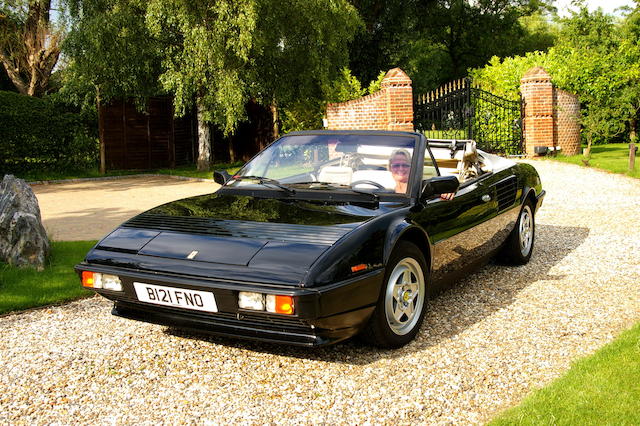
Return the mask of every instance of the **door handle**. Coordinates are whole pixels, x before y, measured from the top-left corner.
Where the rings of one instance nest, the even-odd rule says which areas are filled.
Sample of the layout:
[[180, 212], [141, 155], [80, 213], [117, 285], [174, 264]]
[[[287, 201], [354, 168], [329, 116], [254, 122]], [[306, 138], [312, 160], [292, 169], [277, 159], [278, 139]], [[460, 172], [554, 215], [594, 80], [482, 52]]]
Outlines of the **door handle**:
[[489, 202], [491, 200], [491, 196], [487, 194], [484, 194], [481, 198], [482, 201], [485, 202]]

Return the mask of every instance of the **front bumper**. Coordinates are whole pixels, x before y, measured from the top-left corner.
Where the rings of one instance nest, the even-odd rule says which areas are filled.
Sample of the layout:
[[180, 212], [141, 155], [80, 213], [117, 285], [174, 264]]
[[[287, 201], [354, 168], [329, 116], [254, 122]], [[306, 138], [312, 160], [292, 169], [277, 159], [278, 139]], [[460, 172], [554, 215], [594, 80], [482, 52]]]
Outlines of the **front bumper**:
[[[78, 273], [85, 270], [118, 275], [123, 282], [123, 292], [118, 292], [101, 289], [93, 290], [114, 302], [112, 314], [126, 318], [163, 325], [187, 329], [202, 333], [305, 346], [319, 346], [338, 342], [357, 334], [366, 323], [373, 311], [379, 295], [384, 273], [382, 268], [342, 282], [316, 288], [265, 285], [159, 274], [142, 271], [88, 264], [76, 265]], [[213, 292], [219, 312], [213, 313], [156, 305], [138, 300], [133, 285], [134, 281], [165, 286]], [[295, 311], [294, 315], [275, 314], [238, 308], [238, 291], [248, 291], [264, 293], [290, 295], [294, 297]]]

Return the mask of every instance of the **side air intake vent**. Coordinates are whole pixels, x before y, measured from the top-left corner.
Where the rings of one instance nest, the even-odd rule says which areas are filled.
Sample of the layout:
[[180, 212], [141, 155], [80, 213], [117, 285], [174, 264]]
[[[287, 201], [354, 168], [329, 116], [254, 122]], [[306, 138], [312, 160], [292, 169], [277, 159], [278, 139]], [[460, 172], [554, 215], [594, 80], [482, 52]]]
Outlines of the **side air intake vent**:
[[497, 197], [498, 207], [498, 212], [502, 211], [514, 205], [516, 199], [517, 185], [517, 180], [516, 176], [511, 176], [502, 180], [496, 184]]

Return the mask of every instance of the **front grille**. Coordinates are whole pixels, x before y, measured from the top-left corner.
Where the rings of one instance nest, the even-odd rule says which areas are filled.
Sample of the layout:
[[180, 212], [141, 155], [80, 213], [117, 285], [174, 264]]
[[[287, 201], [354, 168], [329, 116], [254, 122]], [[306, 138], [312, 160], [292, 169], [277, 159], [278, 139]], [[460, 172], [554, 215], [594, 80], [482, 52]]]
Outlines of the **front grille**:
[[173, 216], [150, 214], [146, 213], [136, 216], [123, 224], [124, 227], [162, 230], [227, 237], [239, 237], [305, 243], [327, 244], [331, 245], [355, 227], [355, 225], [347, 225], [325, 226], [254, 222], [248, 221], [221, 220], [188, 216]]
[[[172, 315], [181, 317], [185, 319], [214, 325], [220, 325], [230, 327], [246, 327], [271, 331], [309, 335], [313, 335], [313, 330], [310, 325], [304, 321], [297, 318], [290, 318], [267, 315], [259, 315], [242, 313], [238, 314], [225, 312], [219, 312], [215, 313], [194, 311], [170, 307], [118, 301], [118, 307], [121, 309], [130, 310], [132, 309], [137, 312], [148, 312], [161, 315], [164, 314]], [[201, 331], [208, 331], [204, 327]]]
[[515, 176], [511, 176], [497, 183], [496, 185], [498, 208], [498, 212], [502, 211], [514, 205], [516, 199], [517, 185], [517, 179]]

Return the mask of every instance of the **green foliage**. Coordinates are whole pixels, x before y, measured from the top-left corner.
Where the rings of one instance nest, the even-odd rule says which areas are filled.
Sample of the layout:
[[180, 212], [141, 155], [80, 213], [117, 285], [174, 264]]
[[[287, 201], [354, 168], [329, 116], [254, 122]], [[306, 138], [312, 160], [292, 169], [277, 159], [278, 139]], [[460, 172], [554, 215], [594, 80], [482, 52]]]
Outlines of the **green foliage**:
[[307, 98], [303, 98], [287, 105], [282, 111], [281, 122], [282, 120], [282, 131], [285, 133], [293, 131], [315, 129], [322, 128], [322, 119], [325, 112], [327, 103], [343, 102], [356, 99], [367, 94], [371, 94], [380, 90], [382, 81], [387, 73], [381, 70], [376, 79], [371, 81], [367, 89], [364, 89], [359, 79], [352, 75], [350, 68], [344, 67], [333, 81], [325, 86], [321, 97]]
[[547, 23], [547, 13], [553, 10], [549, 1], [503, 0], [456, 1], [446, 0], [422, 1], [352, 0], [365, 24], [350, 50], [350, 66], [356, 76], [365, 81], [374, 78], [376, 70], [399, 66], [412, 78], [414, 89], [419, 93], [434, 89], [444, 83], [465, 76], [468, 68], [482, 66], [494, 55], [507, 56], [524, 53], [533, 49], [546, 50], [554, 41], [553, 26]]
[[640, 411], [637, 406], [640, 399], [640, 386], [637, 379], [640, 375], [640, 322], [631, 329], [623, 333], [615, 340], [594, 354], [573, 364], [567, 374], [545, 387], [534, 392], [518, 406], [505, 412], [489, 424], [494, 425], [538, 425], [542, 424], [565, 425], [631, 425], [640, 423]]
[[231, 132], [244, 117], [244, 108], [247, 101], [252, 98], [267, 106], [276, 101], [280, 107], [292, 106], [302, 98], [318, 99], [322, 98], [322, 88], [330, 82], [347, 60], [347, 45], [360, 21], [354, 9], [344, 0], [283, 1], [267, 0], [212, 0], [194, 3], [186, 0], [153, 0], [148, 4], [146, 19], [152, 35], [162, 41], [163, 70], [160, 80], [164, 88], [175, 95], [177, 112], [183, 112], [192, 104], [194, 97], [204, 112], [204, 120], [213, 122], [227, 133]]
[[97, 164], [98, 146], [96, 138], [96, 130], [92, 125], [96, 118], [89, 115], [66, 111], [62, 106], [55, 104], [52, 100], [35, 98], [11, 92], [0, 92], [0, 175], [7, 173], [24, 172], [36, 169], [60, 169], [68, 167], [89, 167]]
[[483, 89], [502, 97], [513, 100], [519, 99], [520, 80], [527, 70], [533, 67], [538, 66], [544, 67], [555, 77], [557, 74], [556, 69], [556, 65], [551, 59], [549, 54], [537, 51], [538, 52], [530, 52], [523, 56], [508, 57], [502, 59], [497, 56], [492, 57], [486, 67], [473, 69], [469, 70], [469, 74], [474, 83], [480, 84]]
[[617, 22], [614, 18], [599, 11], [591, 13], [584, 7], [571, 17], [561, 20], [556, 45], [546, 52], [538, 52], [502, 59], [494, 57], [487, 66], [470, 72], [473, 79], [488, 90], [511, 99], [518, 99], [519, 79], [532, 66], [541, 66], [549, 71], [555, 86], [578, 95], [582, 104], [582, 122], [584, 129], [583, 135], [595, 144], [625, 138], [635, 130], [640, 104], [640, 20], [637, 7], [623, 22]]
[[386, 75], [386, 71], [380, 71], [376, 79], [372, 80], [369, 85], [367, 89], [367, 94], [372, 94], [381, 90], [382, 81]]
[[62, 73], [63, 87], [60, 94], [68, 102], [89, 109], [95, 108], [96, 100], [107, 102], [113, 98], [141, 98], [162, 93], [158, 81], [161, 70], [160, 43], [150, 34], [145, 22], [146, 9], [144, 3], [136, 0], [65, 0], [70, 19], [70, 30], [63, 44], [63, 49], [68, 62]]
[[325, 99], [329, 102], [343, 102], [359, 98], [364, 95], [366, 91], [362, 88], [359, 80], [351, 74], [351, 70], [345, 67], [341, 71], [339, 77], [330, 84], [325, 92]]
[[80, 263], [90, 248], [95, 245], [95, 241], [58, 242], [54, 241], [51, 244], [51, 253], [43, 271], [27, 268], [19, 268], [0, 263], [0, 314], [17, 310], [21, 310], [39, 306], [60, 303], [83, 297], [91, 296], [93, 293], [82, 288], [79, 277], [73, 269], [74, 265]]

